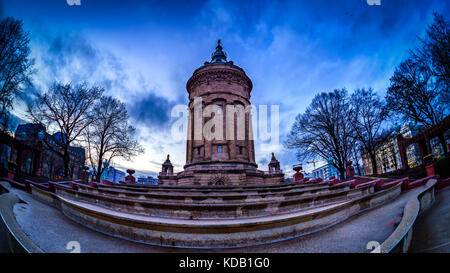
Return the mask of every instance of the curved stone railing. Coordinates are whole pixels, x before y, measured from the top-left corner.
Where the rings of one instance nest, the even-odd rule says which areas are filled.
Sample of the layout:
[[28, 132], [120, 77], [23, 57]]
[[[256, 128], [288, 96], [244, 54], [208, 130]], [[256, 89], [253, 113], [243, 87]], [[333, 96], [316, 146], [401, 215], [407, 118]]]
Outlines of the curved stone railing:
[[429, 179], [424, 188], [415, 196], [408, 201], [404, 209], [401, 221], [395, 230], [379, 247], [379, 249], [375, 249], [374, 252], [389, 253], [397, 252], [406, 253], [409, 248], [413, 234], [414, 224], [418, 214], [430, 207], [434, 203], [435, 197], [435, 186], [438, 180], [434, 179]]
[[374, 187], [369, 187], [350, 190], [346, 189], [331, 193], [327, 192], [323, 194], [297, 197], [287, 199], [281, 195], [278, 199], [271, 200], [257, 199], [248, 199], [242, 202], [229, 202], [203, 203], [193, 202], [192, 198], [189, 202], [172, 202], [169, 200], [152, 201], [146, 200], [107, 196], [93, 193], [78, 191], [57, 186], [56, 189], [56, 194], [71, 199], [89, 203], [111, 209], [126, 213], [137, 214], [158, 217], [170, 217], [186, 219], [204, 219], [233, 218], [254, 217], [270, 215], [277, 213], [288, 213], [296, 210], [307, 209], [316, 206], [321, 206], [332, 203], [346, 201], [358, 197], [369, 194], [374, 192]]
[[1, 191], [0, 196], [0, 214], [2, 222], [1, 224], [4, 226], [5, 233], [8, 243], [9, 249], [14, 253], [39, 253], [43, 252], [23, 231], [17, 221], [14, 215], [13, 209], [15, 204], [19, 203], [20, 199], [13, 193], [9, 191], [10, 187], [9, 183], [4, 182], [0, 182], [0, 187]]
[[206, 248], [222, 248], [248, 246], [273, 242], [288, 239], [320, 230], [339, 223], [360, 212], [396, 198], [401, 193], [400, 184], [386, 190], [351, 199], [351, 200], [313, 208], [312, 209], [259, 217], [238, 219], [224, 219], [202, 220], [178, 219], [130, 214], [66, 198], [31, 186], [33, 196], [39, 200], [52, 204], [61, 210], [66, 216], [79, 223], [110, 235], [145, 243], [166, 246]]

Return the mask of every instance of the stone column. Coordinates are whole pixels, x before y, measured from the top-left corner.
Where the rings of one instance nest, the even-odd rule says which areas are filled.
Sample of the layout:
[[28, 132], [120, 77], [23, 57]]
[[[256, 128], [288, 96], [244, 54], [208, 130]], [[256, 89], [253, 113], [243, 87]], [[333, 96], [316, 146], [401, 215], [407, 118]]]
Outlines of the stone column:
[[443, 148], [444, 153], [448, 153], [449, 152], [448, 149], [447, 145], [445, 141], [444, 133], [442, 132], [441, 132], [438, 137], [441, 144]]
[[193, 126], [193, 111], [191, 108], [189, 112], [188, 123], [187, 135], [186, 162], [187, 164], [192, 162], [193, 154], [193, 131], [194, 133]]
[[419, 148], [419, 154], [421, 158], [422, 162], [424, 160], [424, 156], [427, 154], [426, 147], [426, 143], [425, 145], [422, 139], [421, 142], [420, 140], [418, 144]]
[[15, 151], [14, 144], [11, 144], [10, 148], [10, 152], [9, 159], [10, 161], [14, 161], [14, 155]]
[[408, 169], [407, 159], [406, 152], [406, 148], [403, 142], [403, 137], [402, 135], [398, 135], [397, 137], [397, 141], [398, 149], [400, 156], [402, 165], [402, 169]]
[[248, 147], [249, 161], [252, 163], [256, 163], [255, 160], [254, 140], [254, 137], [252, 123], [252, 115], [250, 111], [248, 114], [248, 131], [249, 129], [248, 138]]
[[432, 153], [432, 151], [431, 145], [429, 137], [425, 137], [425, 143], [427, 152], [426, 156], [427, 155]]
[[34, 158], [32, 163], [33, 167], [33, 169], [32, 173], [35, 175], [40, 175], [39, 170], [40, 170], [41, 160], [41, 156], [42, 152], [40, 150], [36, 150], [35, 152], [34, 150]]
[[20, 148], [18, 148], [17, 151], [17, 156], [16, 160], [17, 166], [16, 172], [17, 171], [21, 172], [21, 168], [23, 163], [22, 160], [23, 162], [23, 150]]

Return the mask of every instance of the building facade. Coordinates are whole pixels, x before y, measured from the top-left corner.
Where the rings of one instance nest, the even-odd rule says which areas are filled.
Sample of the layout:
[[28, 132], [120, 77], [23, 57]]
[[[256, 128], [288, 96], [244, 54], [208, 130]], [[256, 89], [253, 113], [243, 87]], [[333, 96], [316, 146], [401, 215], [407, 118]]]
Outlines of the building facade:
[[186, 162], [183, 173], [174, 174], [168, 157], [158, 178], [160, 184], [195, 185], [259, 184], [283, 182], [284, 175], [276, 163], [276, 159], [273, 154], [268, 173], [258, 170], [255, 161], [254, 143], [251, 123], [250, 96], [252, 89], [252, 83], [243, 69], [235, 65], [231, 61], [227, 61], [227, 57], [219, 41], [215, 51], [212, 55], [211, 60], [196, 70], [186, 84], [186, 88], [189, 95], [189, 107], [188, 134], [186, 149]]
[[[382, 144], [376, 151], [376, 158], [377, 172], [378, 174], [390, 172], [398, 170], [404, 168], [401, 158], [399, 150], [398, 139], [398, 134], [406, 138], [410, 138], [416, 135], [419, 131], [420, 127], [411, 125], [413, 124], [405, 123], [401, 128], [397, 129], [397, 135], [391, 138]], [[408, 147], [407, 152], [408, 162], [407, 160], [408, 167], [412, 168], [421, 165], [422, 163], [419, 156], [419, 151], [417, 145], [412, 145]], [[369, 175], [374, 174], [370, 157], [368, 154], [362, 154], [363, 166], [363, 175]]]
[[340, 173], [339, 172], [334, 166], [329, 164], [330, 163], [327, 163], [323, 165], [314, 169], [307, 174], [307, 177], [312, 179], [317, 178], [327, 179], [331, 177], [339, 178], [340, 177]]
[[[51, 145], [53, 149], [58, 150], [57, 142], [60, 138], [60, 134], [58, 133], [50, 135], [46, 132], [44, 127], [38, 124], [27, 123], [18, 125], [14, 135], [16, 140], [31, 148], [32, 149], [12, 149], [12, 153], [11, 160], [17, 163], [17, 171], [23, 173], [30, 175], [34, 175], [47, 177], [51, 179], [60, 179], [64, 177], [64, 163], [62, 158], [43, 143], [43, 138], [46, 138], [47, 142]], [[83, 147], [70, 146], [68, 151], [69, 151], [70, 160], [69, 165], [69, 177], [73, 179], [81, 179], [83, 176], [85, 161], [85, 151]]]
[[138, 177], [137, 182], [139, 184], [156, 185], [158, 184], [158, 179], [150, 176], [146, 177]]
[[116, 169], [113, 167], [109, 167], [105, 169], [104, 168], [102, 175], [101, 180], [106, 180], [117, 183], [121, 181], [125, 181], [126, 173], [117, 169]]

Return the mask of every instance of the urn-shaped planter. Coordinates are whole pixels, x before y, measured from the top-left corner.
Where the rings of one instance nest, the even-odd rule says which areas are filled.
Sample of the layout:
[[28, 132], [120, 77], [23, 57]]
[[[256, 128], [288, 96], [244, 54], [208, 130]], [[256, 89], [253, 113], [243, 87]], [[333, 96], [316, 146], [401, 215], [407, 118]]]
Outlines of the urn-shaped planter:
[[427, 176], [430, 176], [435, 174], [434, 164], [430, 164], [425, 167], [426, 169]]

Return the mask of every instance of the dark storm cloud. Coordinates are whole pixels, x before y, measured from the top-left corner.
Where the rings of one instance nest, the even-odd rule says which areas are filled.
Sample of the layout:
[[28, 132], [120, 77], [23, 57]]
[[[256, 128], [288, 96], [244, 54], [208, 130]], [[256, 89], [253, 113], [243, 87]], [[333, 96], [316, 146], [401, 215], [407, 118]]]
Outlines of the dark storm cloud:
[[170, 117], [171, 110], [174, 104], [169, 103], [169, 101], [152, 93], [148, 93], [145, 97], [138, 99], [128, 106], [130, 115], [135, 121], [141, 125], [148, 127], [166, 127], [169, 125]]
[[65, 33], [59, 33], [52, 36], [45, 35], [43, 43], [45, 51], [41, 51], [43, 64], [43, 68], [48, 69], [48, 77], [57, 80], [62, 80], [63, 73], [69, 72], [71, 82], [80, 82], [87, 81], [101, 85], [107, 90], [122, 87], [122, 83], [127, 79], [121, 62], [116, 56], [104, 50], [97, 49], [81, 34], [74, 32], [67, 32]]
[[[350, 57], [356, 54], [364, 54], [370, 52], [376, 52], [391, 44], [392, 40], [398, 40], [403, 36], [410, 36], [413, 40], [417, 35], [418, 26], [426, 25], [432, 11], [437, 10], [443, 13], [448, 9], [448, 3], [441, 1], [398, 0], [394, 1], [381, 0], [381, 6], [369, 6], [366, 0], [348, 0], [342, 1], [317, 0], [313, 1], [247, 1], [243, 2], [225, 1], [211, 1], [205, 8], [205, 29], [210, 28], [224, 33], [237, 34], [244, 39], [253, 42], [258, 37], [259, 46], [270, 45], [274, 38], [274, 28], [287, 28], [317, 44], [319, 51], [322, 46], [331, 54], [335, 54], [342, 58]], [[294, 53], [298, 48], [290, 48]], [[301, 48], [301, 44], [297, 45]]]
[[[104, 50], [99, 49], [95, 47], [85, 38], [81, 34], [75, 33], [64, 33], [53, 36], [43, 35], [44, 42], [43, 45], [47, 45], [46, 51], [42, 51], [42, 63], [39, 67], [47, 72], [45, 74], [48, 86], [54, 80], [59, 81], [63, 81], [66, 75], [70, 75], [68, 81], [75, 83], [86, 81], [92, 84], [98, 85], [105, 88], [105, 94], [114, 96], [115, 92], [121, 95], [131, 94], [133, 90], [129, 90], [125, 83], [129, 80], [123, 64], [116, 56]], [[142, 126], [155, 127], [164, 126], [169, 120], [171, 105], [168, 100], [152, 93], [149, 93], [140, 99], [133, 99], [126, 103], [130, 116]], [[139, 84], [141, 89], [148, 88], [144, 80], [140, 79]], [[138, 75], [137, 78], [143, 78]]]
[[55, 70], [61, 69], [72, 63], [74, 59], [79, 58], [83, 61], [85, 60], [84, 65], [88, 64], [87, 73], [91, 72], [95, 67], [99, 63], [95, 63], [101, 59], [100, 53], [90, 45], [82, 36], [78, 34], [68, 33], [64, 33], [55, 36], [48, 41], [49, 47], [47, 53], [49, 54], [44, 56], [47, 64], [52, 66]]
[[[435, 0], [381, 0], [381, 6], [369, 6], [366, 0], [327, 0], [279, 1], [259, 0], [237, 1], [226, 0], [188, 1], [84, 1], [81, 7], [75, 8], [66, 5], [63, 1], [40, 1], [17, 0], [4, 2], [5, 12], [23, 19], [30, 30], [33, 40], [43, 47], [34, 52], [42, 52], [44, 67], [38, 68], [48, 70], [39, 81], [51, 81], [69, 73], [71, 81], [88, 80], [103, 85], [107, 91], [121, 96], [127, 104], [133, 125], [144, 132], [152, 131], [151, 135], [165, 144], [160, 144], [152, 139], [147, 142], [158, 155], [178, 146], [167, 144], [168, 138], [163, 137], [170, 122], [170, 111], [174, 103], [184, 104], [188, 101], [184, 86], [191, 73], [204, 61], [208, 60], [217, 39], [221, 38], [229, 58], [244, 69], [253, 82], [252, 104], [280, 104], [280, 141], [288, 133], [296, 115], [304, 110], [316, 93], [346, 86], [351, 91], [358, 87], [371, 86], [379, 92], [384, 92], [395, 67], [418, 42], [417, 36], [423, 35], [427, 24], [431, 23], [433, 10], [445, 15], [450, 14], [449, 1]], [[119, 59], [100, 48], [103, 43], [126, 60], [125, 64], [130, 65], [146, 76], [146, 80], [136, 82], [137, 75], [131, 74], [135, 79], [134, 84], [125, 84], [130, 76], [130, 69]], [[274, 153], [282, 165], [296, 163], [295, 153], [282, 150], [280, 146]], [[256, 146], [256, 158], [265, 170], [270, 156], [270, 151]], [[181, 153], [185, 151], [184, 145], [179, 145], [179, 155], [172, 158], [182, 161]], [[41, 21], [49, 30], [38, 29]], [[86, 34], [91, 40], [87, 40], [77, 31]], [[36, 37], [35, 27], [41, 36]], [[55, 35], [63, 30], [66, 34]]]
[[2, 0], [0, 0], [0, 18], [2, 18], [4, 14], [4, 5]]

